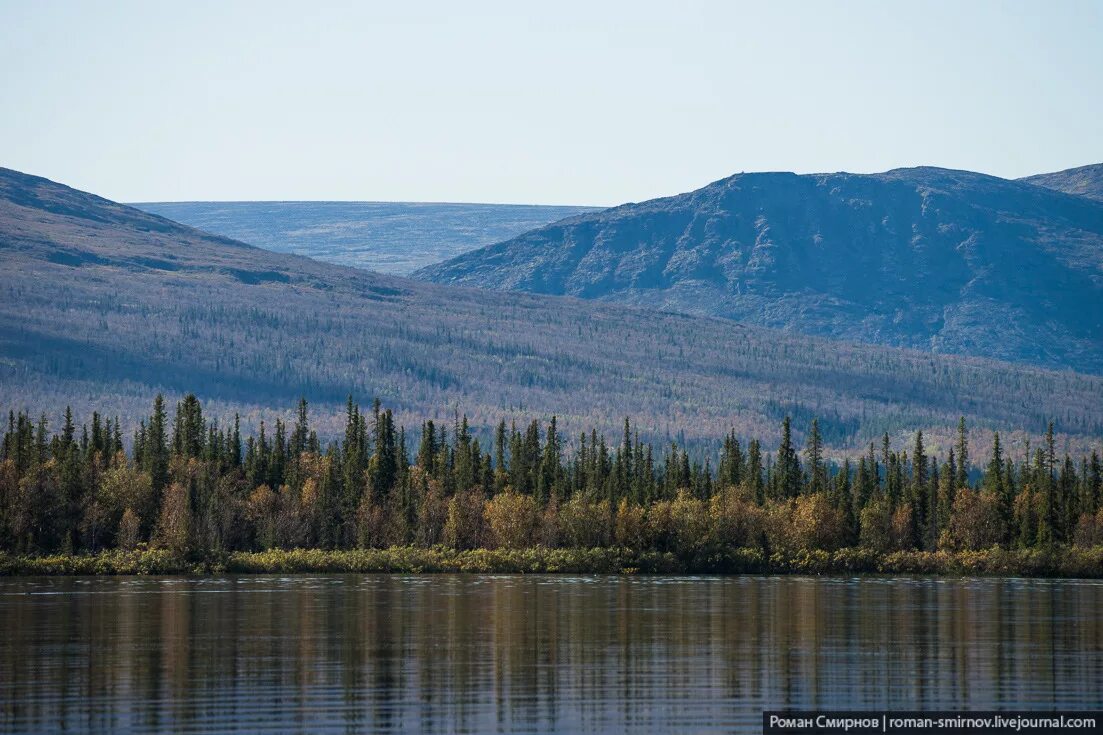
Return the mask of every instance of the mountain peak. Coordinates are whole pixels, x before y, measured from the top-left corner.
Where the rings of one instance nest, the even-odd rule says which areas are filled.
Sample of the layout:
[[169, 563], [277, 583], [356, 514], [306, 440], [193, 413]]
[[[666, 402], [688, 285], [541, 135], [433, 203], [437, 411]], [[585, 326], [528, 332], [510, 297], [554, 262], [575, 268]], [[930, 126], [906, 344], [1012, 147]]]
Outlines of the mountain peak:
[[1103, 163], [1097, 163], [1050, 173], [1041, 174], [1025, 177], [1018, 180], [1038, 186], [1092, 199], [1098, 201], [1103, 201]]
[[44, 212], [98, 226], [123, 226], [140, 231], [204, 238], [226, 245], [247, 248], [252, 246], [226, 238], [202, 232], [157, 215], [151, 214], [45, 178], [0, 166], [0, 217], [9, 222], [38, 217], [38, 213]]
[[[220, 417], [253, 424], [305, 396], [317, 425], [335, 436], [342, 428], [347, 395], [376, 396], [397, 407], [396, 421], [408, 428], [427, 418], [451, 420], [439, 407], [458, 408], [487, 433], [502, 418], [558, 414], [566, 432], [595, 416], [599, 430], [619, 432], [625, 414], [651, 435], [693, 442], [734, 429], [745, 435], [775, 430], [783, 415], [821, 418], [820, 426], [838, 446], [883, 432], [954, 425], [962, 412], [986, 426], [1037, 426], [1053, 415], [1084, 434], [1098, 426], [1101, 380], [1091, 376], [1053, 373], [1027, 367], [790, 335], [733, 323], [573, 300], [435, 286], [243, 246], [181, 225], [139, 216], [133, 209], [38, 178], [0, 171], [0, 290], [9, 297], [0, 301], [0, 372], [8, 405], [24, 405], [27, 396], [90, 413], [89, 396], [96, 396], [97, 408], [135, 428], [157, 392], [171, 399], [193, 391]], [[173, 231], [155, 230], [148, 223], [163, 222]]]
[[873, 174], [739, 173], [694, 191], [572, 218], [419, 271], [415, 276], [438, 282], [589, 298], [726, 318], [784, 330], [851, 340], [1013, 360], [1103, 373], [1103, 203], [975, 172], [920, 166]]

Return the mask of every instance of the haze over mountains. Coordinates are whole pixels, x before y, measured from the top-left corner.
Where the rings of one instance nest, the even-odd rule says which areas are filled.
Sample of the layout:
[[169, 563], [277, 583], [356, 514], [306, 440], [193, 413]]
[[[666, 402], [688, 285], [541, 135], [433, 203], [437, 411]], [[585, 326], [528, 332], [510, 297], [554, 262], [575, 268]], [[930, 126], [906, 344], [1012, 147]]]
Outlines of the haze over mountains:
[[569, 216], [595, 211], [588, 207], [524, 205], [391, 202], [177, 202], [137, 203], [134, 207], [191, 226], [277, 252], [293, 253], [328, 262], [401, 275], [483, 246], [506, 240], [532, 229]]
[[[1103, 203], [1092, 199], [1100, 165], [1019, 181], [939, 168], [900, 169], [873, 175], [765, 173], [737, 174], [692, 192], [573, 217], [423, 269], [414, 276], [438, 283], [571, 296], [730, 319], [750, 324], [841, 339], [987, 357], [1097, 373], [1103, 372]], [[1066, 188], [1085, 195], [1072, 195], [1046, 187]]]
[[625, 415], [635, 418], [643, 436], [692, 440], [718, 436], [729, 427], [770, 440], [783, 414], [793, 414], [799, 431], [817, 414], [832, 446], [858, 446], [884, 430], [899, 436], [921, 427], [939, 437], [964, 412], [975, 427], [1040, 430], [1051, 417], [1072, 441], [1089, 441], [1103, 433], [1103, 378], [974, 359], [839, 342], [745, 326], [726, 320], [657, 313], [575, 299], [449, 287], [397, 278], [254, 248], [25, 174], [0, 168], [0, 406], [61, 412], [68, 403], [86, 420], [89, 406], [106, 407], [132, 427], [159, 389], [171, 399], [193, 389], [217, 416], [242, 411], [246, 425], [289, 408], [301, 393], [309, 398], [319, 431], [337, 433], [346, 394], [365, 402], [378, 395], [408, 427], [428, 417], [450, 421], [456, 412], [466, 412], [481, 431], [503, 417], [532, 418], [558, 413], [565, 434], [596, 424], [616, 436]]

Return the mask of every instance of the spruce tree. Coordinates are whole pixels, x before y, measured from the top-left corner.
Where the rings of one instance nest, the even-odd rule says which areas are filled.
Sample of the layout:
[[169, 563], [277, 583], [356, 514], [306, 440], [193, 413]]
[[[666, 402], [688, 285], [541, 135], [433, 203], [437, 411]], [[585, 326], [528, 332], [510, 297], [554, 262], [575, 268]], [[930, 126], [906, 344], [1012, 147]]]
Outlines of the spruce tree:
[[956, 482], [957, 488], [962, 488], [968, 486], [968, 481], [969, 459], [967, 434], [965, 419], [963, 415], [959, 420], [957, 446], [957, 471]]
[[1093, 449], [1091, 457], [1089, 468], [1088, 488], [1089, 508], [1087, 512], [1094, 513], [1100, 508], [1101, 495], [1103, 492], [1103, 462], [1101, 462], [1098, 452]]
[[821, 493], [826, 490], [827, 478], [823, 458], [823, 448], [822, 439], [819, 428], [818, 419], [814, 418], [812, 421], [807, 441], [806, 454], [810, 478], [810, 493]]
[[150, 417], [143, 441], [145, 456], [142, 463], [144, 469], [150, 473], [152, 489], [155, 497], [159, 497], [167, 482], [168, 476], [168, 459], [166, 415], [163, 396], [159, 394], [155, 397], [153, 412]]
[[747, 474], [749, 485], [756, 503], [761, 506], [765, 501], [765, 488], [763, 480], [763, 467], [761, 447], [758, 439], [751, 439], [748, 446]]
[[920, 540], [926, 538], [929, 530], [930, 520], [928, 513], [930, 506], [928, 495], [928, 468], [922, 432], [917, 430], [913, 447], [912, 458], [912, 478], [910, 493], [914, 533], [914, 538]]
[[1047, 453], [1041, 448], [1035, 450], [1033, 473], [1035, 487], [1040, 491], [1042, 498], [1042, 511], [1038, 520], [1037, 543], [1043, 546], [1048, 546], [1057, 541], [1055, 529], [1056, 519], [1055, 484], [1048, 469]]
[[539, 501], [555, 503], [559, 502], [558, 492], [561, 451], [556, 418], [553, 414], [547, 428], [539, 476], [539, 483], [541, 488], [538, 494]]
[[792, 498], [798, 495], [801, 488], [799, 463], [792, 443], [790, 418], [786, 416], [783, 421], [781, 442], [779, 446], [775, 471], [777, 475], [777, 495], [782, 498]]

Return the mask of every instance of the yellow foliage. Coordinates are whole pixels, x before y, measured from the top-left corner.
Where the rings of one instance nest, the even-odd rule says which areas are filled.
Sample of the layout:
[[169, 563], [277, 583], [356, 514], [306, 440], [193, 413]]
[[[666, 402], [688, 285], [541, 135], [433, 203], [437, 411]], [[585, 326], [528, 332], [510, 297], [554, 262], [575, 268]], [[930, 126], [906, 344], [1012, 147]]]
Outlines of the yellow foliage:
[[1006, 525], [1000, 514], [999, 501], [994, 492], [987, 490], [979, 492], [963, 489], [957, 493], [952, 509], [948, 526], [939, 544], [951, 549], [964, 550], [977, 550], [987, 548], [1000, 543], [1005, 536]]
[[635, 550], [644, 549], [645, 537], [645, 511], [642, 507], [630, 504], [626, 499], [621, 499], [617, 511], [615, 522], [615, 543], [619, 546]]
[[528, 547], [536, 525], [537, 510], [533, 498], [508, 489], [485, 502], [484, 515], [491, 532], [492, 539], [498, 547], [516, 549]]
[[183, 555], [188, 550], [188, 536], [191, 523], [190, 508], [187, 488], [179, 482], [173, 482], [165, 488], [156, 538], [158, 545], [177, 555]]
[[816, 493], [797, 497], [789, 501], [771, 502], [764, 508], [766, 536], [772, 549], [788, 551], [813, 550], [833, 550], [845, 545], [845, 523], [841, 512], [834, 508], [826, 494]]
[[644, 537], [644, 543], [646, 547], [669, 552], [674, 544], [673, 529], [673, 522], [671, 510], [671, 501], [657, 501], [646, 509], [643, 533]]
[[603, 546], [608, 543], [608, 528], [610, 517], [609, 501], [592, 502], [581, 496], [576, 495], [560, 507], [558, 519], [561, 535], [568, 546], [576, 548], [589, 548]]
[[860, 516], [860, 545], [880, 553], [885, 553], [899, 549], [898, 539], [893, 535], [892, 520], [892, 508], [888, 499], [883, 497], [875, 497], [862, 510]]
[[136, 513], [128, 506], [123, 513], [119, 525], [116, 540], [117, 547], [122, 550], [127, 551], [133, 550], [137, 546], [139, 535], [140, 522]]
[[1074, 544], [1086, 548], [1098, 546], [1103, 546], [1103, 508], [1093, 515], [1086, 513], [1080, 515], [1074, 535]]
[[673, 532], [674, 552], [680, 555], [687, 556], [691, 555], [707, 544], [709, 535], [709, 516], [704, 502], [685, 491], [679, 491], [670, 508], [671, 527]]
[[717, 545], [735, 547], [760, 547], [764, 526], [763, 509], [753, 502], [753, 496], [749, 498], [745, 493], [734, 487], [726, 487], [711, 499], [709, 506], [709, 514], [712, 539]]
[[300, 504], [305, 509], [310, 509], [314, 507], [318, 500], [319, 496], [319, 488], [318, 481], [313, 477], [308, 477], [303, 484], [300, 491]]
[[485, 500], [483, 495], [479, 490], [460, 491], [449, 500], [447, 508], [447, 517], [444, 527], [444, 543], [451, 548], [460, 549], [469, 549], [478, 548], [485, 543], [486, 532], [483, 514]]

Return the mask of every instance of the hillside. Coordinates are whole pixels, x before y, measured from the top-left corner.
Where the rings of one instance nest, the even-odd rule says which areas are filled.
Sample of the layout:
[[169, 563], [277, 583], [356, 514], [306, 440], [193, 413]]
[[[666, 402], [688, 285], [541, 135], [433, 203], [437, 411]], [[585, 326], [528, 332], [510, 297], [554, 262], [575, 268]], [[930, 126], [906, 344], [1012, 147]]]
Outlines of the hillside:
[[1055, 172], [1030, 176], [1018, 180], [1024, 182], [1066, 193], [1085, 197], [1099, 201], [1103, 201], [1103, 164], [1094, 164]]
[[387, 202], [163, 202], [133, 204], [137, 208], [208, 232], [221, 235], [273, 251], [304, 255], [318, 260], [399, 275], [514, 236], [568, 216], [594, 211], [586, 207], [520, 205]]
[[309, 398], [320, 431], [337, 433], [346, 394], [366, 402], [378, 395], [409, 427], [426, 417], [451, 421], [455, 411], [466, 412], [479, 430], [503, 417], [532, 418], [557, 413], [565, 433], [595, 423], [616, 435], [625, 414], [634, 417], [645, 437], [694, 439], [721, 435], [728, 428], [773, 438], [782, 415], [790, 412], [800, 430], [819, 414], [828, 441], [835, 446], [859, 445], [886, 430], [900, 437], [920, 426], [938, 435], [965, 413], [975, 427], [1038, 429], [1051, 417], [1073, 443], [1103, 435], [1103, 378], [866, 345], [852, 345], [740, 325], [731, 321], [653, 312], [571, 299], [438, 286], [270, 252], [215, 236], [36, 177], [0, 168], [0, 408], [60, 411], [69, 403], [83, 417], [95, 406], [118, 414], [131, 428], [159, 389], [172, 399], [194, 390], [216, 417], [241, 410], [246, 426], [289, 408], [301, 393]]
[[1035, 186], [963, 171], [919, 167], [872, 175], [764, 173], [738, 174], [689, 193], [575, 217], [419, 271], [415, 276], [439, 283], [574, 296], [726, 318], [787, 331], [946, 353], [967, 354], [1097, 373], [1103, 372], [1103, 204]]

